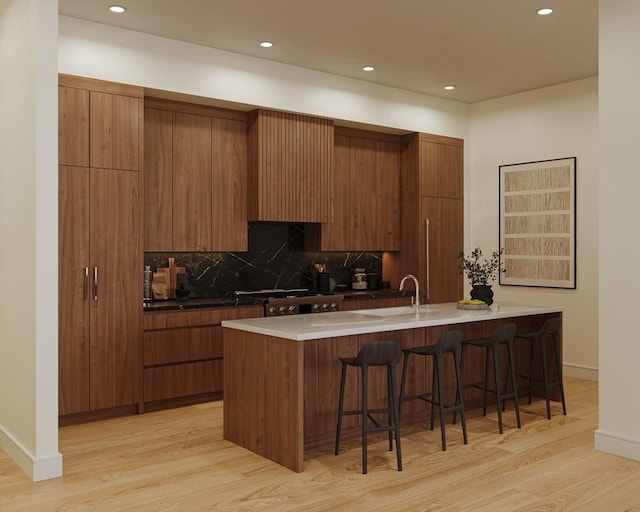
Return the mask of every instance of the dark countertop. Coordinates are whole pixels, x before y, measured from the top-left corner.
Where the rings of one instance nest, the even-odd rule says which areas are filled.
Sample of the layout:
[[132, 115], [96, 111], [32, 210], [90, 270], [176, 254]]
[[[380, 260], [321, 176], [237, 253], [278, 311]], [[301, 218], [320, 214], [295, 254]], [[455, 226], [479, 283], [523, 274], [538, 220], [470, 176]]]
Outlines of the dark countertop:
[[[143, 306], [144, 312], [179, 310], [213, 307], [228, 307], [258, 305], [262, 305], [265, 300], [245, 297], [238, 298], [228, 297], [226, 298], [196, 298], [144, 301]], [[386, 289], [384, 290], [354, 290], [336, 291], [335, 294], [343, 295], [343, 300], [387, 298], [397, 297], [412, 296], [415, 292]]]

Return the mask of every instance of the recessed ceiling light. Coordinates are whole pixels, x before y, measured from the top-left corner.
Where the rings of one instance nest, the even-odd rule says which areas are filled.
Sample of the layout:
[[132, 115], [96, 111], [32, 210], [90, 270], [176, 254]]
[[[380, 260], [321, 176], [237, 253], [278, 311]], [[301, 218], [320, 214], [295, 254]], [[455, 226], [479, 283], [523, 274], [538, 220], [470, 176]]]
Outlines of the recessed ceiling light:
[[443, 89], [448, 90], [454, 90], [455, 88], [455, 86], [453, 85], [447, 85], [443, 86]]
[[122, 6], [118, 5], [113, 5], [109, 7], [109, 10], [114, 13], [124, 13], [126, 10], [126, 8]]
[[375, 67], [373, 66], [368, 65], [363, 67], [363, 70], [369, 72], [375, 70]]
[[553, 11], [553, 9], [549, 8], [541, 8], [536, 11], [538, 15], [544, 16], [547, 15], [551, 14]]
[[260, 41], [260, 46], [264, 48], [269, 48], [273, 46], [273, 43], [269, 41], [262, 41], [261, 43]]

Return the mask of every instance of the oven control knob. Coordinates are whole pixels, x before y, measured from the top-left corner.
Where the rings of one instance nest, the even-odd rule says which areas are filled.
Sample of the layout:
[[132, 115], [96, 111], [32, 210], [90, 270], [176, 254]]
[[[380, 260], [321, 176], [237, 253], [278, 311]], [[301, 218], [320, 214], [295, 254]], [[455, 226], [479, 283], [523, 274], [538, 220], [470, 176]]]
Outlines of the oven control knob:
[[279, 314], [285, 314], [286, 312], [286, 307], [284, 306], [280, 306], [278, 309]]
[[337, 303], [333, 302], [335, 303], [332, 303], [330, 307], [331, 307], [332, 310], [337, 310], [337, 306], [338, 307]]
[[296, 310], [296, 307], [294, 305], [290, 305], [288, 308], [288, 313], [290, 314], [294, 314]]
[[322, 306], [322, 308], [324, 311], [328, 311], [329, 309], [329, 305], [328, 303], [324, 303]]
[[276, 312], [276, 308], [272, 306], [268, 309], [269, 314], [274, 315]]
[[320, 304], [316, 304], [318, 303], [314, 304], [313, 305], [313, 311], [318, 312], [320, 309]]

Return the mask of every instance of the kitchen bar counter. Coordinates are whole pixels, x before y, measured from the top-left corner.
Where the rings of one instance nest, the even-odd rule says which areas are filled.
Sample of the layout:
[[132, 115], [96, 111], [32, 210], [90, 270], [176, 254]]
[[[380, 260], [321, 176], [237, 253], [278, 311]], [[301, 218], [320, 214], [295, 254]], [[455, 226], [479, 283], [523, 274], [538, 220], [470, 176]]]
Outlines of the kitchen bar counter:
[[402, 307], [317, 314], [298, 315], [289, 317], [276, 317], [223, 321], [223, 327], [297, 341], [382, 332], [484, 321], [561, 312], [560, 308], [495, 303], [485, 310], [459, 310], [456, 303], [438, 304], [421, 306], [418, 313], [413, 312], [412, 306]]
[[[537, 329], [550, 317], [562, 317], [562, 309], [499, 303], [484, 311], [457, 310], [455, 303], [425, 306], [418, 315], [391, 308], [280, 317], [223, 321], [224, 365], [224, 438], [297, 472], [304, 470], [305, 448], [331, 445], [335, 436], [341, 366], [339, 357], [354, 357], [362, 345], [369, 340], [395, 339], [402, 348], [422, 346], [435, 343], [441, 333], [451, 328], [462, 329], [464, 340], [491, 336], [497, 326], [505, 322], [515, 322], [519, 332]], [[431, 388], [432, 364], [423, 358], [413, 358], [408, 369], [407, 394], [418, 394]], [[370, 408], [380, 407], [386, 398], [386, 374], [383, 368], [372, 368], [369, 377]], [[482, 379], [485, 356], [473, 346], [467, 353], [463, 373], [463, 382], [476, 382]], [[403, 406], [402, 425], [416, 423], [427, 424], [430, 408], [420, 401], [412, 401]], [[359, 407], [359, 375], [355, 372], [349, 372], [344, 408], [354, 409]], [[529, 368], [529, 349], [517, 344], [515, 357], [516, 371], [521, 372]], [[360, 436], [359, 418], [351, 416], [344, 419], [343, 438]], [[466, 409], [482, 406], [481, 391], [467, 387], [464, 396]], [[456, 397], [452, 374], [447, 367], [443, 376], [445, 400], [450, 403]], [[508, 409], [504, 419], [506, 429], [515, 428], [512, 409]], [[434, 443], [440, 444], [440, 436], [434, 432]], [[536, 364], [533, 374], [538, 378], [540, 369]], [[540, 396], [542, 390], [534, 388], [534, 394]]]

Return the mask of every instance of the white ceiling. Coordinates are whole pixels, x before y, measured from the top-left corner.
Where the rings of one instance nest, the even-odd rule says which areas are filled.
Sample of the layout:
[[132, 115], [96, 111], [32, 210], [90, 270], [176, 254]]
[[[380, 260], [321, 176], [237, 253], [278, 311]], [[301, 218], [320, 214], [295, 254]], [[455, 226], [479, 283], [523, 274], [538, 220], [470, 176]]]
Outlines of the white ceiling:
[[[156, 35], [399, 88], [470, 103], [598, 75], [598, 0], [197, 0], [59, 0], [59, 14], [98, 22]], [[108, 5], [125, 5], [127, 12], [119, 15], [108, 12]], [[554, 7], [554, 13], [549, 16], [537, 16], [536, 9], [544, 6]], [[257, 44], [264, 40], [273, 41], [274, 48], [264, 49]], [[442, 86], [451, 83], [457, 85], [454, 91], [443, 91]], [[367, 73], [361, 67], [374, 64], [375, 71]]]

